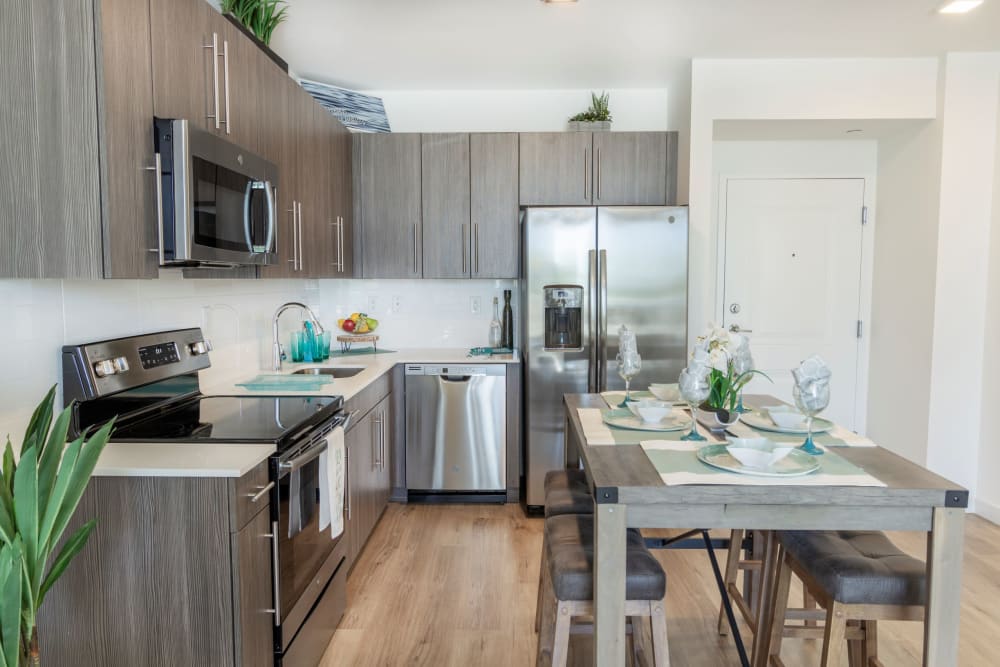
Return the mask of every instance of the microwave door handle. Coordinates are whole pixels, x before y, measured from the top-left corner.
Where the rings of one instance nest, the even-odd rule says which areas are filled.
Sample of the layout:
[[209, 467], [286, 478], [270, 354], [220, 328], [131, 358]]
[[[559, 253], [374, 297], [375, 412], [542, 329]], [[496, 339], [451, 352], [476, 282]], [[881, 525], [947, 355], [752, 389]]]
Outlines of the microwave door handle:
[[272, 245], [274, 241], [274, 236], [276, 224], [276, 204], [272, 184], [268, 181], [264, 181], [263, 183], [267, 207], [267, 233], [265, 243], [265, 253], [273, 252]]
[[251, 216], [250, 212], [251, 206], [251, 196], [255, 181], [248, 181], [245, 190], [244, 197], [243, 216], [245, 241], [247, 246], [248, 251], [252, 254], [254, 252], [251, 234]]

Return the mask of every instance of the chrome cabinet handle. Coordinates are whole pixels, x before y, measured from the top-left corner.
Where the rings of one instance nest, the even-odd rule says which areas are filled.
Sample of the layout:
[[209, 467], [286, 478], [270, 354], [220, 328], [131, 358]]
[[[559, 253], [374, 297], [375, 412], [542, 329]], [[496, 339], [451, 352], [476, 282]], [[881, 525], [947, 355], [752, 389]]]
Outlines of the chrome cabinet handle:
[[583, 196], [584, 200], [588, 200], [588, 193], [587, 186], [588, 178], [587, 174], [588, 172], [587, 163], [588, 149], [584, 147], [583, 168]]
[[344, 238], [344, 223], [345, 221], [343, 216], [339, 216], [338, 235], [338, 256], [339, 270], [342, 274], [344, 271], [345, 259]]
[[280, 612], [280, 580], [279, 557], [279, 538], [278, 521], [273, 521], [271, 525], [271, 533], [264, 536], [270, 537], [272, 544], [272, 573], [273, 583], [274, 609], [266, 611], [274, 613], [274, 623], [275, 627], [280, 626], [281, 613]]
[[[334, 221], [329, 223], [330, 227], [336, 230], [339, 224], [339, 215]], [[331, 266], [336, 267], [338, 266], [338, 262], [336, 260], [329, 263]], [[335, 244], [339, 243], [339, 236], [335, 233], [334, 242]], [[338, 257], [337, 250], [339, 249], [335, 249], [335, 257]]]
[[298, 245], [299, 267], [299, 271], [304, 270], [304, 257], [303, 234], [303, 226], [302, 203], [297, 201], [298, 215]]
[[417, 275], [417, 223], [413, 223], [412, 228], [413, 255], [413, 273]]
[[473, 247], [474, 251], [474, 271], [477, 276], [480, 270], [479, 267], [479, 225], [475, 223], [473, 227], [474, 235], [474, 243]]
[[213, 32], [212, 43], [208, 45], [204, 45], [204, 49], [212, 49], [213, 88], [214, 106], [214, 114], [208, 114], [207, 117], [214, 120], [215, 127], [218, 131], [220, 127], [220, 113], [219, 90], [218, 60], [219, 56], [218, 41], [218, 33]]
[[230, 95], [229, 72], [228, 40], [224, 40], [223, 45], [224, 88], [225, 103], [226, 113], [224, 122], [226, 126], [226, 134], [229, 135], [231, 127], [230, 122]]
[[461, 245], [462, 268], [462, 274], [465, 275], [467, 274], [466, 257], [466, 237], [466, 231], [467, 225], [463, 223], [461, 226], [461, 235], [460, 233], [461, 240], [460, 247]]
[[271, 481], [264, 487], [260, 488], [258, 492], [254, 494], [247, 494], [247, 497], [249, 497], [251, 503], [256, 503], [265, 495], [275, 486], [275, 482]]
[[601, 149], [597, 147], [596, 154], [597, 165], [596, 168], [596, 197], [597, 201], [600, 201], [601, 197]]
[[160, 153], [154, 153], [154, 166], [150, 167], [145, 167], [145, 170], [154, 172], [157, 222], [157, 231], [159, 248], [148, 248], [150, 253], [157, 253], [159, 257], [159, 264], [163, 265], [164, 259], [163, 255], [164, 241], [164, 222], [163, 203], [162, 180], [162, 159]]
[[385, 431], [386, 419], [384, 411], [383, 413], [382, 425], [381, 438], [381, 454], [380, 458], [383, 470], [385, 469], [386, 449], [386, 442]]
[[350, 521], [352, 513], [351, 492], [351, 480], [349, 460], [350, 456], [350, 448], [345, 446], [345, 457], [344, 461], [345, 481], [345, 508], [347, 516], [347, 520]]
[[293, 199], [292, 204], [292, 209], [287, 210], [292, 214], [292, 235], [293, 233], [292, 245], [293, 259], [287, 260], [293, 264], [293, 271], [299, 271], [298, 256], [298, 245], [297, 204]]
[[381, 438], [382, 420], [381, 412], [374, 417], [372, 424], [374, 432], [372, 441], [373, 451], [373, 469], [379, 469], [381, 466], [380, 453], [381, 447], [380, 442]]

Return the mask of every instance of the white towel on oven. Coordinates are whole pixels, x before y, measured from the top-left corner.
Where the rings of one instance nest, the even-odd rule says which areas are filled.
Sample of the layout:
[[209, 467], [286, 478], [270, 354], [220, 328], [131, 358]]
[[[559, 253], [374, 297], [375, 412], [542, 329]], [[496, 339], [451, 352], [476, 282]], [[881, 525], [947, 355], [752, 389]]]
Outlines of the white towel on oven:
[[329, 525], [331, 530], [331, 538], [336, 538], [342, 534], [344, 529], [344, 509], [346, 485], [345, 450], [345, 440], [343, 427], [338, 426], [327, 435], [327, 449], [320, 457], [320, 473], [322, 477], [320, 483], [320, 507], [319, 530], [323, 532]]

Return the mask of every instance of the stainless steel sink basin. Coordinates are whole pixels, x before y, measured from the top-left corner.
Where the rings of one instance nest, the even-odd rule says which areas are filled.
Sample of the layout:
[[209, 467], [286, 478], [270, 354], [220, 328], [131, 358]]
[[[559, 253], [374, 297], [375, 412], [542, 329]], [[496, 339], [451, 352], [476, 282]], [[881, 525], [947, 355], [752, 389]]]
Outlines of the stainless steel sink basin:
[[355, 376], [365, 370], [363, 367], [312, 367], [298, 370], [293, 372], [294, 375], [325, 375], [337, 378], [347, 378]]

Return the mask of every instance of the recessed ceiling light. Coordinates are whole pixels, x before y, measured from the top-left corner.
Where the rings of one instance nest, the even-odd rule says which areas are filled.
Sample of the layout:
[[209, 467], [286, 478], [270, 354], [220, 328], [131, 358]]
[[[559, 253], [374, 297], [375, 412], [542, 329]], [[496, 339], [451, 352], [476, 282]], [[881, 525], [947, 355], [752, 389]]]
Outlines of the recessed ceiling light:
[[859, 128], [854, 128], [856, 129], [850, 129], [846, 130], [846, 133], [850, 134], [855, 133], [861, 133], [864, 131], [863, 130]]
[[543, 3], [550, 4], [572, 4], [577, 2], [577, 0], [542, 0]]
[[939, 13], [946, 14], [957, 14], [966, 13], [978, 7], [983, 4], [984, 0], [951, 0], [941, 6], [938, 10]]

